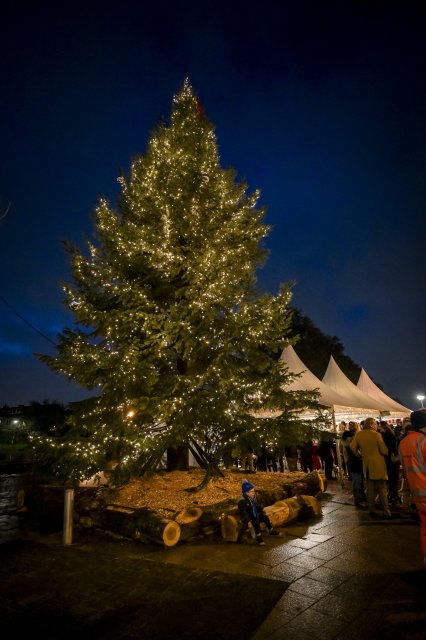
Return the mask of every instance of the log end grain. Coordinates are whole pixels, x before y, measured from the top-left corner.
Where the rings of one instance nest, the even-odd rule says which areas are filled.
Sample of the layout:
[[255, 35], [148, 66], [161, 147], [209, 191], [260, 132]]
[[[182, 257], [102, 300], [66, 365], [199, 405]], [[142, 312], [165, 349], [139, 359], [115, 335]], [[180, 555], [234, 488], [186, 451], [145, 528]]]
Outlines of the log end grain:
[[162, 539], [165, 546], [170, 547], [175, 546], [179, 542], [181, 535], [180, 525], [176, 521], [170, 520], [166, 525], [162, 533]]

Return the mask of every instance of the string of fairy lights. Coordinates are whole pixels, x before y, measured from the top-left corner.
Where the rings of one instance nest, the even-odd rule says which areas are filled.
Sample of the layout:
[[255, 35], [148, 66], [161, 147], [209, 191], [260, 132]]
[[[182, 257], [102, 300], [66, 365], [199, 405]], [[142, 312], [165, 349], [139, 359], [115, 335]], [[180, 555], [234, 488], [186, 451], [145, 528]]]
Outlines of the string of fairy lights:
[[[64, 285], [65, 303], [75, 316], [78, 329], [62, 331], [56, 355], [43, 358], [51, 368], [89, 388], [100, 388], [100, 393], [90, 405], [76, 409], [74, 438], [66, 443], [47, 437], [43, 445], [72, 453], [87, 469], [95, 466], [107, 452], [120, 447], [122, 464], [130, 463], [174, 440], [183, 442], [189, 435], [209, 444], [210, 451], [235, 446], [243, 433], [250, 433], [253, 438], [269, 439], [272, 421], [258, 417], [258, 409], [270, 410], [282, 391], [285, 371], [259, 350], [259, 345], [282, 346], [288, 323], [286, 311], [291, 298], [290, 288], [282, 287], [277, 296], [255, 297], [256, 269], [266, 258], [262, 243], [270, 228], [263, 222], [264, 210], [258, 206], [260, 192], [247, 193], [246, 184], [236, 184], [233, 171], [221, 169], [214, 130], [204, 117], [188, 80], [174, 98], [170, 124], [161, 126], [149, 141], [147, 154], [131, 162], [130, 177], [118, 177], [121, 193], [116, 210], [102, 197], [94, 211], [98, 246], [88, 242], [88, 258], [75, 249], [72, 253], [73, 284]], [[298, 395], [291, 402], [297, 407]]]

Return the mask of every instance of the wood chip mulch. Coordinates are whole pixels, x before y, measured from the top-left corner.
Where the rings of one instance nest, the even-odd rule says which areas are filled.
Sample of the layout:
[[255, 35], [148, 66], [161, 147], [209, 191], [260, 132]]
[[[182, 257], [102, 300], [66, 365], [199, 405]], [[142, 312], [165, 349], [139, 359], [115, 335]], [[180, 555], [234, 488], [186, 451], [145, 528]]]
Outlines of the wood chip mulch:
[[258, 489], [270, 490], [285, 483], [301, 480], [307, 475], [303, 472], [259, 472], [252, 474], [239, 470], [223, 470], [224, 477], [210, 479], [208, 486], [194, 493], [187, 490], [196, 487], [203, 481], [204, 471], [197, 469], [186, 471], [160, 472], [148, 478], [136, 478], [125, 484], [114, 489], [109, 497], [109, 502], [126, 507], [137, 508], [146, 507], [167, 517], [194, 506], [200, 507], [217, 504], [227, 500], [237, 499], [241, 494], [241, 485], [243, 478], [248, 479]]

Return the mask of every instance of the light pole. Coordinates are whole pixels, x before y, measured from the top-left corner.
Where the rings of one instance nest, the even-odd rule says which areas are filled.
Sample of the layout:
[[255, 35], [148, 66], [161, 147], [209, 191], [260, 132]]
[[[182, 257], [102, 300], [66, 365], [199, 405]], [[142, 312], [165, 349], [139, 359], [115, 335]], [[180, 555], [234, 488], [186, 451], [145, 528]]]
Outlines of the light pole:
[[424, 408], [423, 401], [425, 398], [425, 396], [423, 395], [417, 395], [416, 397], [421, 403], [421, 407]]

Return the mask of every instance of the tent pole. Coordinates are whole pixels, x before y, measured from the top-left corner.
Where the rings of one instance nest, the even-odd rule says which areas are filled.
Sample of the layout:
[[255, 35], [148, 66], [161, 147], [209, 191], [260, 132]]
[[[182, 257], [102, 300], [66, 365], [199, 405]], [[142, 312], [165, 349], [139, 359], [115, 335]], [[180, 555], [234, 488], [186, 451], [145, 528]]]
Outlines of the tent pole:
[[336, 445], [337, 459], [338, 475], [338, 479], [340, 483], [342, 488], [344, 488], [344, 478], [341, 457], [341, 452], [336, 423], [334, 405], [332, 411], [332, 416], [334, 429], [336, 436]]

